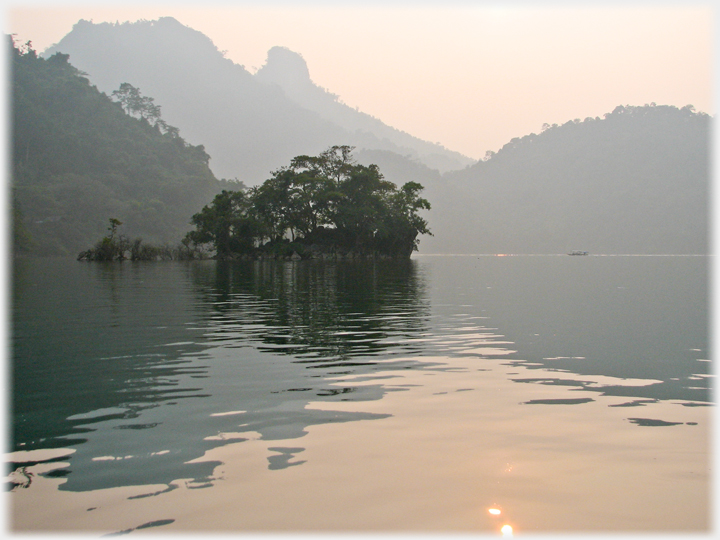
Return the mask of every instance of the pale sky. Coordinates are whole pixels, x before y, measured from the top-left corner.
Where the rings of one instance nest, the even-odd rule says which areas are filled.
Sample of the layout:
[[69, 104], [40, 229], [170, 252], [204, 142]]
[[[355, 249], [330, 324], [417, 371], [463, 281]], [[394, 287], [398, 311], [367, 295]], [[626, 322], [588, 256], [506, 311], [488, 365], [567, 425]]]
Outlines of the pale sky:
[[268, 49], [279, 44], [304, 56], [313, 81], [338, 96], [345, 103], [413, 135], [479, 159], [489, 150], [496, 151], [512, 138], [540, 132], [543, 122], [561, 124], [571, 119], [600, 116], [620, 105], [694, 105], [697, 110], [715, 115], [713, 102], [714, 2], [599, 2], [551, 3], [427, 1], [339, 2], [286, 1], [184, 2], [138, 4], [101, 1], [68, 2], [27, 0], [5, 3], [4, 33], [15, 33], [19, 42], [30, 40], [39, 52], [67, 35], [78, 20], [120, 22], [171, 16], [186, 25], [207, 35], [231, 59], [253, 72], [264, 64]]

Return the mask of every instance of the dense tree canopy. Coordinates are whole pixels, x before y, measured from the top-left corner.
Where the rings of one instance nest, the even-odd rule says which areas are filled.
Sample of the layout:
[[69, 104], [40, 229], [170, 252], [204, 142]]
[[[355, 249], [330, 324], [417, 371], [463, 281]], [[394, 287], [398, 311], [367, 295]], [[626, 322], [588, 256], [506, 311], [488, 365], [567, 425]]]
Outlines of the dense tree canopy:
[[74, 254], [93, 242], [102, 232], [109, 216], [116, 216], [126, 223], [127, 233], [155, 243], [174, 242], [183, 235], [194, 211], [230, 183], [216, 180], [208, 166], [209, 157], [202, 146], [191, 145], [179, 136], [178, 130], [162, 121], [160, 107], [131, 85], [125, 83], [112, 97], [100, 92], [69, 61], [68, 55], [59, 53], [47, 59], [39, 57], [29, 43], [18, 47], [10, 39], [12, 94], [12, 153], [14, 238], [16, 250], [47, 255]]
[[300, 256], [306, 257], [332, 254], [337, 255], [408, 257], [418, 246], [418, 235], [430, 233], [427, 222], [418, 212], [430, 208], [429, 202], [419, 196], [423, 188], [418, 182], [408, 182], [399, 189], [394, 184], [384, 179], [376, 165], [363, 166], [356, 163], [351, 154], [353, 149], [348, 146], [334, 146], [317, 156], [299, 156], [291, 160], [291, 164], [276, 171], [261, 185], [246, 191], [224, 191], [191, 219], [197, 230], [188, 233], [188, 238], [197, 243], [213, 243], [220, 258], [257, 253], [285, 255], [295, 252]]

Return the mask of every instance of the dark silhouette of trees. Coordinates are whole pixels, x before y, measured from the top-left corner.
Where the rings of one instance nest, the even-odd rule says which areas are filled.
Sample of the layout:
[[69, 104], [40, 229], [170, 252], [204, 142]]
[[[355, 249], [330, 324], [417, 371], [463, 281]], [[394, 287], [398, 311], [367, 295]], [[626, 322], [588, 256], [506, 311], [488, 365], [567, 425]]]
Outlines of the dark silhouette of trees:
[[186, 236], [195, 243], [213, 243], [219, 258], [227, 258], [238, 254], [283, 255], [294, 252], [303, 257], [334, 255], [347, 256], [363, 256], [408, 257], [418, 246], [418, 235], [430, 233], [427, 222], [418, 212], [430, 209], [430, 203], [419, 196], [424, 187], [416, 182], [409, 182], [398, 189], [395, 184], [384, 179], [376, 165], [365, 166], [356, 163], [352, 157], [352, 146], [334, 146], [317, 156], [297, 156], [289, 165], [278, 170], [261, 185], [246, 191], [224, 191], [191, 219], [197, 229]]
[[101, 261], [124, 260], [126, 254], [131, 247], [131, 243], [127, 237], [118, 233], [118, 229], [123, 223], [115, 218], [109, 218], [108, 234], [95, 244], [94, 248], [81, 252], [78, 256], [78, 260], [90, 260]]
[[160, 110], [159, 106], [154, 105], [152, 98], [143, 97], [139, 89], [125, 82], [120, 85], [119, 89], [112, 92], [112, 97], [116, 99], [122, 106], [126, 113], [130, 115], [148, 119], [159, 118], [160, 114]]
[[211, 204], [206, 206], [191, 218], [191, 223], [196, 226], [196, 230], [188, 233], [187, 237], [196, 244], [213, 243], [219, 258], [227, 258], [232, 253], [249, 253], [254, 246], [253, 241], [257, 234], [257, 226], [253, 217], [249, 216], [250, 202], [243, 191], [231, 191], [223, 190], [220, 194], [216, 195]]

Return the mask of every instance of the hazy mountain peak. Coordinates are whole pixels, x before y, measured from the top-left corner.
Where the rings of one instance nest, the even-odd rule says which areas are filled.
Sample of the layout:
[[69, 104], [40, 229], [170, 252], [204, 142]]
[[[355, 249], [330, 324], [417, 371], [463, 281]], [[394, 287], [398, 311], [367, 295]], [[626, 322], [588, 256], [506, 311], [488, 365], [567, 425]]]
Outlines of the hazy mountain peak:
[[284, 88], [291, 87], [298, 85], [306, 85], [311, 82], [307, 64], [301, 55], [285, 47], [276, 46], [271, 48], [268, 52], [266, 63], [256, 72], [256, 77], [263, 82], [270, 83], [275, 83]]
[[[172, 17], [162, 17], [156, 20], [141, 20], [134, 22], [109, 22], [95, 23], [91, 21], [81, 20], [73, 26], [72, 31], [44, 52], [43, 56], [48, 57], [57, 52], [70, 53], [73, 65], [89, 73], [102, 89], [107, 89], [108, 85], [113, 89], [133, 74], [118, 72], [118, 65], [112, 78], [101, 69], [89, 70], [79, 64], [97, 64], [102, 67], [109, 60], [113, 62], [122, 57], [132, 58], [131, 63], [141, 63], [156, 62], [154, 69], [162, 69], [160, 65], [168, 62], [172, 58], [184, 58], [187, 70], [200, 69], [207, 69], [209, 62], [213, 64], [232, 64], [218, 49], [211, 39], [202, 33], [187, 26]], [[96, 80], [94, 71], [101, 73], [100, 80]], [[236, 71], [245, 69], [241, 66], [236, 66]]]
[[339, 96], [317, 85], [311, 80], [307, 64], [302, 55], [285, 47], [275, 46], [268, 51], [266, 63], [255, 74], [256, 81], [266, 85], [277, 85], [287, 97], [305, 109], [314, 113], [353, 134], [353, 144], [365, 149], [390, 150], [403, 155], [409, 155], [430, 167], [441, 171], [456, 170], [475, 162], [462, 154], [448, 150], [438, 145], [418, 139], [383, 123], [380, 119], [373, 117], [343, 103]]
[[429, 167], [440, 171], [457, 170], [476, 161], [388, 126], [380, 120], [342, 103], [338, 96], [312, 82], [304, 57], [284, 47], [276, 46], [269, 50], [265, 65], [254, 75], [225, 56], [207, 36], [169, 17], [156, 20], [118, 23], [94, 23], [81, 20], [66, 37], [44, 54], [48, 56], [55, 52], [69, 54], [72, 65], [85, 72], [98, 88], [109, 94], [125, 81], [139, 88], [161, 106], [164, 120], [180, 129], [185, 139], [194, 144], [203, 144], [212, 157], [213, 171], [223, 178], [243, 178], [249, 184], [257, 183], [268, 172], [297, 155], [319, 153], [332, 144], [347, 144], [362, 149], [388, 150], [420, 161]]

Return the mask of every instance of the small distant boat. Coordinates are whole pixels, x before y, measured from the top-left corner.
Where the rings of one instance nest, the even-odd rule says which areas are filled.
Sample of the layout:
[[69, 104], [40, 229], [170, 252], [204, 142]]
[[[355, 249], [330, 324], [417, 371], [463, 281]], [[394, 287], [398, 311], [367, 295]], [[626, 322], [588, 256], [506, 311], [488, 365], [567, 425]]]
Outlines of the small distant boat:
[[575, 256], [584, 256], [588, 255], [588, 252], [587, 251], [583, 251], [575, 250], [568, 253], [568, 255]]

